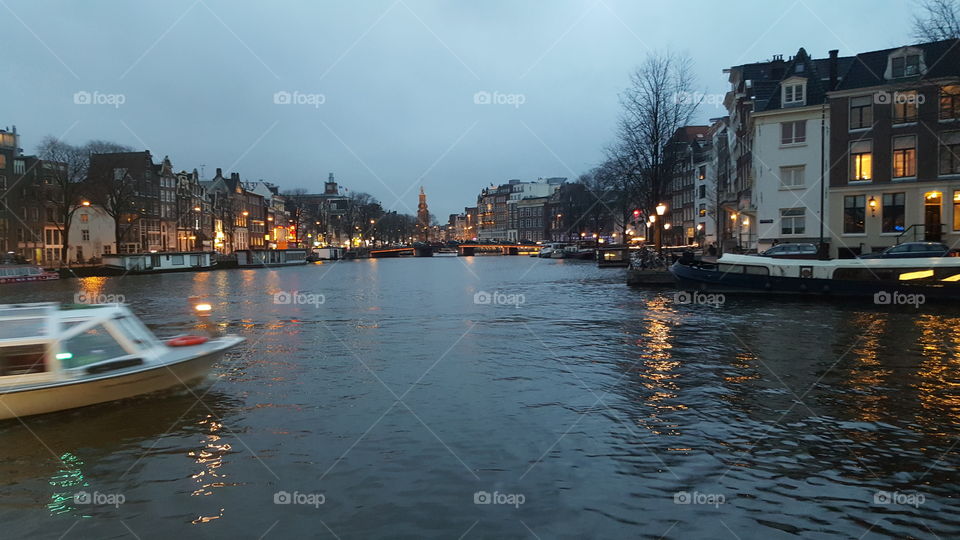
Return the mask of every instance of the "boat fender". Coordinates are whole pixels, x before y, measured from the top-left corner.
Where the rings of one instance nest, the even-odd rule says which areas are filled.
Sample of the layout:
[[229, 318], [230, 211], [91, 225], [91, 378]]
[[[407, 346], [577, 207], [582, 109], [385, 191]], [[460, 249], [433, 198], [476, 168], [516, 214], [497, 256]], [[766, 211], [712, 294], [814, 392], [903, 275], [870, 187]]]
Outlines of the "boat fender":
[[199, 345], [209, 341], [209, 338], [202, 336], [180, 336], [169, 340], [165, 343], [170, 347], [192, 346]]

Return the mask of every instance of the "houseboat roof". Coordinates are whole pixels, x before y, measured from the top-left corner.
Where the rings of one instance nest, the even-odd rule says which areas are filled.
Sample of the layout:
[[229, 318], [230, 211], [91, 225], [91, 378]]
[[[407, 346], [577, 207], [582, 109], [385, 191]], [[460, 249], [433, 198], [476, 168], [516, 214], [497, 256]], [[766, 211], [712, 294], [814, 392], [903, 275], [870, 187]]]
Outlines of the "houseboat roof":
[[941, 267], [960, 267], [960, 258], [956, 257], [902, 258], [843, 259], [821, 260], [799, 259], [782, 259], [752, 255], [725, 254], [716, 261], [721, 264], [760, 265], [771, 267], [785, 267], [806, 266], [824, 268], [912, 268], [919, 266]]

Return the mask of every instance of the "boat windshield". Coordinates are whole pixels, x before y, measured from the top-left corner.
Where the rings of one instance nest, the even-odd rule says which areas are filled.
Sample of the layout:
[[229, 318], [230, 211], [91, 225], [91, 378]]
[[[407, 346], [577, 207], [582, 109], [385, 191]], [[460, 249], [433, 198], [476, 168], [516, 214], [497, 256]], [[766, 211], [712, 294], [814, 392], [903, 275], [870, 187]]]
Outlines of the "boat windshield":
[[81, 367], [107, 360], [128, 355], [127, 351], [122, 347], [103, 325], [98, 325], [61, 342], [61, 351], [58, 355], [64, 368], [69, 369]]

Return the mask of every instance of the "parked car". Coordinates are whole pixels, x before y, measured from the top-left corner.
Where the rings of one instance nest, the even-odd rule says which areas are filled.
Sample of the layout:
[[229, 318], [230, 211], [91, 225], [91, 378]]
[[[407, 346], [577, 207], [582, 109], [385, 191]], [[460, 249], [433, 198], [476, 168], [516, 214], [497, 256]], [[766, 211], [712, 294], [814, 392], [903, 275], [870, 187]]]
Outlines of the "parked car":
[[909, 258], [940, 257], [949, 256], [951, 249], [946, 245], [939, 242], [909, 242], [890, 247], [880, 252], [865, 254], [858, 256], [862, 259], [873, 258]]
[[760, 253], [760, 256], [777, 258], [794, 259], [818, 259], [818, 249], [816, 245], [811, 243], [784, 243], [772, 247]]

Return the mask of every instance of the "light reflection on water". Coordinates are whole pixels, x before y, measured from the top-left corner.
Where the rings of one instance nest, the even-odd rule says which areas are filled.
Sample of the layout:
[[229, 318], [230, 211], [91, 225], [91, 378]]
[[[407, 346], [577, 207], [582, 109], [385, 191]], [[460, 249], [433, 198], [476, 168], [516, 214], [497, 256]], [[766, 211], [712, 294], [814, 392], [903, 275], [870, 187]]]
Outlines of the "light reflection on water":
[[[735, 299], [720, 307], [676, 305], [671, 294], [625, 289], [621, 271], [578, 262], [505, 257], [344, 262], [303, 267], [73, 280], [0, 289], [0, 301], [71, 301], [75, 291], [122, 295], [158, 334], [233, 332], [249, 338], [242, 348], [219, 363], [203, 388], [58, 414], [0, 426], [0, 511], [11, 535], [58, 536], [70, 527], [76, 536], [93, 536], [144, 535], [314, 536], [326, 526], [340, 537], [458, 537], [468, 530], [477, 537], [607, 537], [640, 536], [676, 538], [723, 536], [727, 528], [741, 538], [762, 537], [958, 536], [956, 419], [960, 402], [960, 313], [939, 306], [876, 310], [873, 305]], [[71, 497], [79, 489], [126, 495], [123, 506], [77, 508]], [[525, 494], [526, 503], [517, 509], [472, 504], [475, 491]], [[924, 492], [927, 501], [918, 507], [874, 504], [877, 491]], [[275, 492], [324, 493], [327, 501], [320, 508], [273, 504]], [[479, 290], [526, 296], [522, 308], [473, 304]], [[278, 291], [324, 294], [321, 306], [277, 305], [272, 298]], [[697, 491], [726, 497], [719, 506], [673, 504], [676, 493]], [[211, 315], [200, 318], [192, 311], [190, 296], [213, 304]]]

